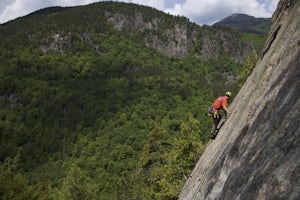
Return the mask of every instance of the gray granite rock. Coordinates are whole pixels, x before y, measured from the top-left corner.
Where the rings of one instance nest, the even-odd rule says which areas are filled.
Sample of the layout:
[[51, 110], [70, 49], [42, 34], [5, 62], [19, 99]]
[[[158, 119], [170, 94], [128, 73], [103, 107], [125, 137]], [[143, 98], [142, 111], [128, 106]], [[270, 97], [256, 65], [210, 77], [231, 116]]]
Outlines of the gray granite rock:
[[272, 27], [263, 54], [253, 72], [230, 106], [233, 111], [220, 131], [216, 139], [209, 143], [182, 190], [179, 197], [180, 200], [204, 199], [223, 200], [280, 199], [300, 199], [300, 71], [300, 0], [281, 0], [272, 18]]

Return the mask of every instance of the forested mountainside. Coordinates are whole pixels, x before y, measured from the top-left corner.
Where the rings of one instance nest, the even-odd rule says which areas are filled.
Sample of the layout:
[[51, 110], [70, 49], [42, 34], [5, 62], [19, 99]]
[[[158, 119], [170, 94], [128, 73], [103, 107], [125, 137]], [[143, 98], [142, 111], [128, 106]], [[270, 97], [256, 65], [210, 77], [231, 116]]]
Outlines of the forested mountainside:
[[[82, 50], [91, 49], [100, 52], [106, 51], [105, 46], [99, 45], [99, 40], [106, 38], [101, 38], [101, 33], [110, 34], [118, 33], [130, 40], [163, 53], [163, 54], [173, 56], [185, 56], [191, 54], [204, 59], [210, 59], [218, 57], [220, 55], [226, 55], [235, 60], [241, 62], [254, 50], [257, 54], [261, 51], [263, 42], [266, 38], [266, 36], [243, 34], [240, 32], [228, 29], [224, 27], [215, 27], [205, 26], [201, 27], [189, 22], [187, 18], [169, 15], [157, 10], [148, 7], [125, 3], [106, 2], [102, 2], [86, 6], [69, 8], [53, 7], [40, 10], [25, 17], [0, 26], [1, 34], [4, 44], [11, 47], [26, 46], [38, 47], [42, 52], [47, 52], [52, 50], [62, 52], [72, 49]], [[10, 40], [5, 42], [4, 37]]]
[[266, 37], [253, 34], [246, 34], [228, 29], [205, 26], [201, 27], [189, 22], [186, 18], [172, 16], [148, 7], [116, 2], [101, 2], [90, 5], [67, 8], [54, 7], [41, 10], [24, 17], [0, 25], [0, 127], [1, 137], [0, 160], [0, 199], [173, 199], [177, 197], [184, 182], [209, 139], [210, 120], [206, 115], [207, 108], [215, 97], [230, 89], [235, 95], [255, 64]]
[[268, 34], [271, 24], [271, 18], [258, 18], [244, 14], [240, 14], [236, 13], [236, 14], [231, 15], [213, 24], [213, 26], [223, 26], [235, 28], [243, 32], [249, 33], [264, 34]]

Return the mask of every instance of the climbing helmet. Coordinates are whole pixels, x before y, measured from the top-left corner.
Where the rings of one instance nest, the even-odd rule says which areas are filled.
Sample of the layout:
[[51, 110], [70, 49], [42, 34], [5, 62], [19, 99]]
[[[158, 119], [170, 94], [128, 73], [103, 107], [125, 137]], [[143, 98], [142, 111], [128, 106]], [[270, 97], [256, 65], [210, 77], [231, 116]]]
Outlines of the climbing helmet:
[[231, 97], [232, 93], [229, 91], [227, 91], [226, 94], [226, 96]]

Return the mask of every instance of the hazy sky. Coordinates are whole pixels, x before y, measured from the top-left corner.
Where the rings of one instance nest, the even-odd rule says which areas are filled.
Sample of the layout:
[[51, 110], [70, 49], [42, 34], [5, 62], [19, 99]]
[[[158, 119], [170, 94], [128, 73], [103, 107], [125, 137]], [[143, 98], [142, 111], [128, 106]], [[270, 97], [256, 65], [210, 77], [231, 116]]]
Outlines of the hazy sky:
[[[114, 0], [112, 1], [128, 2], [150, 6], [170, 14], [188, 17], [191, 22], [194, 22], [200, 25], [205, 24], [210, 25], [234, 13], [242, 13], [257, 17], [271, 17], [279, 1], [280, 0]], [[64, 7], [88, 4], [101, 1], [102, 0], [0, 0], [0, 23], [4, 23], [15, 18], [26, 15], [39, 9], [52, 6], [60, 6]]]

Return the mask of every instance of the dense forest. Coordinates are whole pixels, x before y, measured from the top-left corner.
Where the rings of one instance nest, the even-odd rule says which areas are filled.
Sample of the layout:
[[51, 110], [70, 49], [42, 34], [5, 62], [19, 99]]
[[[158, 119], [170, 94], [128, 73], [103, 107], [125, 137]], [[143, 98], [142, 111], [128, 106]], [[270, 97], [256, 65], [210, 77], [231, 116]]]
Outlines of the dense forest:
[[[53, 32], [53, 27], [61, 27], [75, 35], [83, 28], [93, 26], [86, 23], [88, 19], [80, 20], [78, 12], [92, 7], [69, 8], [52, 8], [51, 12], [41, 11], [0, 26], [0, 129], [1, 137], [0, 160], [0, 199], [8, 199], [108, 199], [176, 199], [185, 181], [209, 140], [209, 131], [212, 123], [206, 114], [207, 109], [214, 99], [228, 90], [236, 94], [250, 73], [257, 60], [256, 54], [250, 54], [242, 64], [222, 53], [213, 59], [202, 59], [191, 53], [183, 57], [169, 56], [150, 48], [139, 42], [140, 38], [129, 37], [106, 22], [94, 26], [99, 29], [85, 40], [73, 38], [67, 48], [62, 51], [51, 50], [44, 52], [40, 45], [52, 42], [46, 36], [47, 32]], [[242, 39], [252, 40], [253, 45], [262, 46], [265, 37], [240, 33]], [[151, 18], [152, 9], [140, 6], [146, 17]], [[108, 3], [120, 9], [125, 5], [130, 8], [131, 4]], [[66, 17], [67, 13], [75, 18], [76, 26]], [[170, 21], [177, 22], [178, 17], [167, 16]], [[51, 23], [40, 23], [45, 19], [51, 19]], [[91, 48], [92, 44], [97, 44], [97, 48]], [[187, 23], [184, 17], [182, 22]]]

